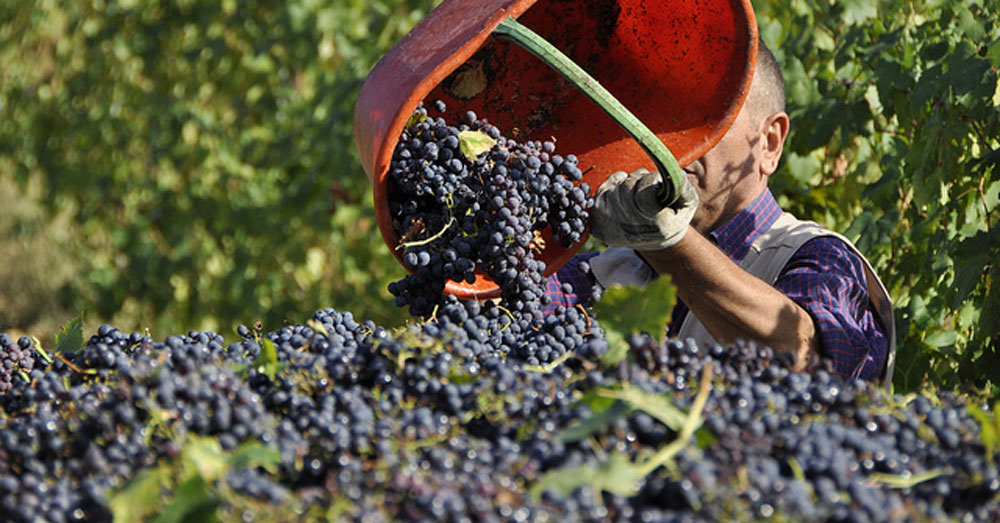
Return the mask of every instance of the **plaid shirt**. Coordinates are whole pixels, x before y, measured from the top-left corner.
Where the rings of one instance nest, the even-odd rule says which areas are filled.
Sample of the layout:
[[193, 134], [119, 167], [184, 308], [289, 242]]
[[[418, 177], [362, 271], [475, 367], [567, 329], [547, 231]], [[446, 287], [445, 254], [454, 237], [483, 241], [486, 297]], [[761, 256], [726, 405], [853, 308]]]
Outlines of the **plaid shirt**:
[[[786, 265], [774, 285], [809, 313], [818, 327], [822, 354], [831, 359], [838, 374], [849, 378], [878, 379], [886, 363], [888, 348], [888, 341], [876, 313], [869, 300], [862, 261], [843, 243], [834, 237], [821, 237], [810, 240], [799, 249]], [[782, 212], [769, 190], [765, 190], [755, 201], [708, 236], [736, 264], [741, 263], [755, 240], [769, 229]], [[546, 292], [552, 302], [546, 309], [551, 310], [557, 306], [592, 305], [595, 281], [591, 275], [580, 270], [579, 264], [597, 253], [577, 255], [548, 279]], [[679, 301], [672, 312], [669, 335], [675, 336], [689, 308]]]

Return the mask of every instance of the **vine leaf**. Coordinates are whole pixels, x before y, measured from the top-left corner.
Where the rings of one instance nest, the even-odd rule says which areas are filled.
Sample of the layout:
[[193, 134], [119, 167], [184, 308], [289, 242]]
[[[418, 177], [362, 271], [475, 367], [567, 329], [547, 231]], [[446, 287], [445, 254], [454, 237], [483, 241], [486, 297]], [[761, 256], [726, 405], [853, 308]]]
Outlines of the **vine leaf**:
[[659, 342], [663, 342], [667, 323], [676, 300], [676, 291], [668, 276], [664, 275], [655, 279], [648, 285], [642, 288], [632, 287], [612, 286], [604, 291], [600, 300], [594, 306], [595, 315], [607, 335], [612, 352], [617, 351], [617, 355], [621, 357], [621, 347], [626, 333], [637, 332], [645, 332], [653, 336]]
[[986, 450], [986, 456], [993, 456], [1000, 447], [1000, 416], [996, 415], [1000, 407], [1000, 402], [994, 404], [993, 413], [989, 413], [980, 408], [977, 404], [970, 402], [968, 406], [969, 413], [979, 424], [981, 429], [980, 436], [982, 442]]
[[619, 390], [611, 389], [605, 389], [598, 391], [599, 395], [620, 400], [625, 402], [635, 409], [641, 410], [656, 419], [675, 432], [680, 432], [689, 416], [672, 404], [670, 395], [660, 395], [647, 393], [635, 387], [626, 385]]
[[267, 338], [262, 338], [260, 341], [261, 349], [260, 353], [255, 361], [255, 366], [265, 366], [278, 363], [277, 351], [274, 342]]
[[566, 428], [556, 436], [557, 440], [563, 442], [571, 442], [580, 440], [588, 436], [593, 433], [603, 429], [613, 423], [618, 419], [628, 414], [632, 411], [624, 401], [615, 401], [599, 411], [592, 402], [591, 404], [594, 414], [587, 418]]
[[488, 135], [480, 131], [473, 131], [468, 130], [460, 132], [458, 136], [460, 152], [470, 161], [475, 161], [479, 155], [492, 149], [495, 145], [496, 141]]
[[274, 379], [275, 375], [289, 366], [289, 363], [279, 363], [277, 353], [276, 347], [273, 341], [265, 337], [259, 339], [261, 349], [260, 353], [254, 362], [253, 367], [258, 369], [262, 373], [272, 379]]
[[162, 513], [153, 520], [154, 523], [165, 523], [210, 522], [217, 520], [216, 510], [222, 505], [221, 499], [210, 492], [208, 484], [203, 476], [193, 476], [179, 486], [176, 491], [172, 503], [164, 509]]
[[108, 506], [113, 513], [115, 522], [121, 522], [142, 521], [155, 511], [160, 504], [163, 486], [169, 481], [170, 469], [162, 466], [142, 471], [122, 489], [112, 496], [108, 502]]
[[603, 491], [625, 497], [636, 495], [641, 485], [641, 482], [645, 475], [641, 468], [632, 462], [625, 453], [614, 453], [597, 466], [585, 465], [555, 470], [547, 474], [530, 488], [529, 494], [535, 501], [539, 500], [542, 494], [547, 491], [555, 491], [565, 496], [570, 494], [577, 488], [584, 486], [590, 486], [596, 494]]
[[72, 353], [80, 350], [84, 344], [82, 329], [82, 321], [83, 323], [82, 313], [76, 317], [72, 319], [58, 332], [55, 335], [56, 346], [55, 353]]
[[406, 128], [409, 128], [422, 122], [427, 120], [427, 116], [423, 114], [419, 113], [415, 111], [409, 118], [406, 125]]
[[[612, 453], [597, 466], [585, 465], [553, 470], [546, 474], [529, 489], [529, 495], [537, 501], [545, 491], [555, 491], [566, 496], [581, 486], [591, 486], [595, 494], [603, 491], [625, 497], [636, 495], [641, 487], [643, 479], [658, 468], [670, 462], [690, 441], [693, 434], [702, 423], [703, 411], [712, 387], [711, 382], [713, 373], [712, 365], [708, 364], [703, 370], [697, 395], [688, 414], [680, 413], [681, 419], [670, 421], [678, 424], [678, 436], [650, 457], [633, 462], [627, 454], [619, 452]], [[582, 437], [588, 434], [585, 429], [598, 429], [610, 423], [618, 416], [628, 414], [631, 409], [620, 400], [607, 409], [576, 426], [574, 436]], [[653, 402], [644, 396], [627, 393], [623, 395], [636, 400], [645, 407], [651, 407]], [[557, 437], [566, 442], [565, 432]], [[673, 413], [665, 417], [672, 418]]]

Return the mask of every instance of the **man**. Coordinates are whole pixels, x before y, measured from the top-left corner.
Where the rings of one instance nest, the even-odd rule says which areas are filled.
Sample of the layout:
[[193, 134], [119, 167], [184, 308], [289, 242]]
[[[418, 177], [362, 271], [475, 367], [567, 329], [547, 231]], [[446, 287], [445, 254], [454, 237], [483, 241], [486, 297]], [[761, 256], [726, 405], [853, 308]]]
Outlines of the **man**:
[[687, 178], [678, 201], [666, 209], [654, 198], [660, 175], [641, 170], [628, 174], [616, 172], [598, 189], [591, 224], [593, 234], [612, 247], [588, 260], [592, 271], [584, 277], [577, 267], [586, 255], [577, 257], [549, 279], [547, 291], [555, 306], [590, 301], [587, 278], [594, 278], [604, 287], [616, 284], [643, 285], [658, 274], [670, 274], [680, 301], [673, 312], [669, 334], [684, 339], [692, 337], [702, 345], [743, 339], [759, 341], [778, 351], [795, 353], [800, 369], [818, 355], [832, 359], [836, 372], [848, 378], [890, 381], [895, 340], [891, 306], [887, 292], [863, 256], [845, 238], [809, 222], [801, 222], [780, 209], [767, 186], [770, 175], [777, 169], [790, 123], [785, 108], [784, 87], [780, 69], [771, 51], [760, 41], [752, 88], [740, 113], [723, 138], [701, 158], [684, 168]]

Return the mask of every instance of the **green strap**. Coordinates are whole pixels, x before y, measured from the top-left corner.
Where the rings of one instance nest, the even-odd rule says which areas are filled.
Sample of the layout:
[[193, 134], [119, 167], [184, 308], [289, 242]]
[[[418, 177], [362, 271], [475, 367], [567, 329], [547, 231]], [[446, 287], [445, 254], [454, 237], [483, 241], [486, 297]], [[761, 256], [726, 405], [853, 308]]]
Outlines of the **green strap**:
[[561, 74], [571, 83], [591, 99], [637, 141], [654, 162], [663, 179], [661, 194], [661, 201], [666, 205], [672, 204], [679, 194], [685, 175], [671, 152], [659, 138], [597, 81], [568, 57], [539, 35], [512, 18], [506, 18], [494, 31], [494, 35], [502, 39], [514, 42], [537, 57], [550, 67]]

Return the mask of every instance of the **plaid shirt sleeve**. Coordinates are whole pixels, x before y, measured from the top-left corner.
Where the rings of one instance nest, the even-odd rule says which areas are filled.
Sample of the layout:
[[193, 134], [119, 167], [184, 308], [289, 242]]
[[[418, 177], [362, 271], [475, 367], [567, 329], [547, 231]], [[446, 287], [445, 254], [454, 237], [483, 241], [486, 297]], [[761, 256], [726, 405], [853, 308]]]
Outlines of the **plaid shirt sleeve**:
[[801, 247], [787, 264], [775, 283], [776, 287], [810, 313], [818, 327], [823, 354], [832, 360], [837, 373], [846, 377], [865, 379], [877, 378], [886, 361], [888, 349], [888, 341], [878, 318], [869, 300], [862, 262], [843, 242], [833, 237], [821, 237], [809, 241]]
[[551, 313], [559, 306], [570, 308], [579, 305], [589, 308], [594, 302], [593, 293], [596, 281], [589, 271], [582, 270], [580, 264], [599, 254], [597, 253], [577, 254], [546, 280], [545, 295], [549, 298], [550, 302], [542, 307], [542, 313]]

